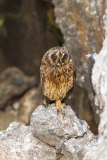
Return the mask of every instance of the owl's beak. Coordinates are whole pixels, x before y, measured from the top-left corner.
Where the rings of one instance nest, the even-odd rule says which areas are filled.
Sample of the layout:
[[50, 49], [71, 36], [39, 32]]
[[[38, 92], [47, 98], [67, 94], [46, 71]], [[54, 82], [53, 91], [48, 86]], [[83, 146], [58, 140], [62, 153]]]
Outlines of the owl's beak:
[[60, 65], [62, 65], [62, 59], [59, 60]]

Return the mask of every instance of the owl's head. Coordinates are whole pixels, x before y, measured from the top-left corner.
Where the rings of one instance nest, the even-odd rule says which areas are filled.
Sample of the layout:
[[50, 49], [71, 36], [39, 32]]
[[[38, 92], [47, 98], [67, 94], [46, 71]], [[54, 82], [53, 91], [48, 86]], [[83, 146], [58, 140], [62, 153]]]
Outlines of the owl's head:
[[57, 66], [57, 67], [65, 65], [69, 62], [70, 58], [70, 56], [67, 49], [64, 47], [55, 47], [51, 48], [49, 51], [48, 49], [47, 55], [47, 59], [50, 65], [51, 64], [53, 66]]

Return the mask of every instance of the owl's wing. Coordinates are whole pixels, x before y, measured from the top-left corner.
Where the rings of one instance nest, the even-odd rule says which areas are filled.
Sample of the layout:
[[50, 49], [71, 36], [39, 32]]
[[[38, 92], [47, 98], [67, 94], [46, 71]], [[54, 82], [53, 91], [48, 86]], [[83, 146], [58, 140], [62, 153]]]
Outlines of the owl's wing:
[[74, 67], [73, 78], [73, 85], [71, 89], [67, 92], [66, 96], [62, 101], [63, 104], [66, 100], [71, 98], [71, 94], [74, 88], [74, 86], [76, 78], [76, 69]]
[[67, 94], [67, 98], [70, 99], [71, 98], [71, 94], [74, 88], [74, 86], [76, 78], [76, 71], [74, 69], [73, 78], [73, 87], [69, 90]]
[[44, 91], [45, 80], [45, 76], [46, 66], [41, 64], [40, 71], [40, 80], [42, 93], [43, 99], [43, 103], [45, 106], [49, 106], [47, 105], [50, 104], [50, 100], [45, 96], [44, 96], [43, 92], [44, 94], [43, 90]]
[[45, 77], [44, 72], [45, 71], [44, 68], [45, 70], [44, 65], [41, 65], [40, 68], [40, 80], [41, 88], [43, 89]]

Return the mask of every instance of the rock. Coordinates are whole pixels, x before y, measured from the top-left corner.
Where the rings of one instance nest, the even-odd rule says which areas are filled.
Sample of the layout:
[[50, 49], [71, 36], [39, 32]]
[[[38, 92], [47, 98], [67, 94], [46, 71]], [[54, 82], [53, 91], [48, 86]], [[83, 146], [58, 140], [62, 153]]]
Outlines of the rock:
[[[103, 20], [102, 22], [103, 16], [103, 12], [101, 11], [101, 7], [104, 9], [102, 9], [104, 12], [105, 5], [102, 0], [98, 3], [94, 3], [93, 0], [88, 1], [90, 2], [74, 0], [76, 1], [66, 0], [52, 0], [53, 3], [55, 7], [55, 12], [56, 22], [61, 30], [64, 40], [64, 45], [68, 50], [72, 57], [75, 63], [77, 72], [76, 75], [76, 83], [81, 87], [78, 93], [78, 89], [76, 95], [74, 94], [75, 99], [72, 101], [77, 101], [78, 103], [79, 95], [77, 94], [83, 95], [85, 95], [85, 100], [81, 101], [80, 105], [82, 106], [79, 108], [71, 102], [70, 105], [74, 107], [73, 109], [77, 108], [76, 114], [84, 120], [84, 106], [87, 107], [86, 108], [87, 112], [85, 113], [86, 117], [89, 117], [88, 121], [95, 134], [97, 134], [97, 126], [96, 124], [93, 128], [93, 122], [95, 124], [95, 121], [93, 117], [97, 118], [96, 119], [97, 124], [98, 122], [98, 118], [95, 117], [97, 117], [95, 111], [94, 114], [95, 114], [92, 118], [93, 113], [92, 108], [90, 111], [91, 106], [95, 107], [94, 103], [90, 103], [92, 93], [91, 86], [89, 79], [89, 74], [88, 72], [86, 58], [85, 59], [86, 54], [93, 53], [98, 53], [102, 45], [102, 41], [104, 37], [103, 30], [104, 32], [103, 25]], [[80, 112], [80, 108], [81, 108], [83, 109], [83, 113], [82, 110], [79, 116], [78, 113]], [[88, 103], [86, 106], [85, 105], [85, 103], [87, 99]], [[81, 88], [85, 88], [84, 90], [82, 89]], [[98, 22], [98, 18], [99, 16], [99, 20]]]
[[[69, 51], [75, 63], [77, 71], [77, 79], [76, 77], [77, 82], [80, 86], [84, 88], [89, 89], [89, 80], [87, 66], [86, 62], [85, 55], [89, 53], [98, 53], [102, 45], [102, 41], [104, 37], [103, 20], [102, 22], [103, 12], [100, 11], [102, 6], [103, 9], [105, 5], [102, 0], [98, 3], [97, 4], [93, 2], [93, 0], [88, 1], [90, 2], [74, 0], [76, 1], [66, 0], [52, 0], [53, 3], [55, 7], [55, 10], [56, 22], [61, 30], [64, 38], [64, 45]], [[98, 20], [98, 16], [99, 18], [99, 23]]]
[[10, 105], [9, 103], [5, 106], [5, 110], [0, 110], [0, 130], [4, 130], [8, 127], [11, 122], [16, 121], [27, 125], [29, 124], [31, 115], [34, 110], [35, 110], [36, 106], [40, 105], [42, 101], [42, 97], [40, 87], [34, 87], [30, 89], [26, 92], [25, 93], [21, 98], [19, 97], [20, 98], [15, 98], [11, 101]]
[[87, 153], [84, 159], [85, 160], [106, 160], [107, 158], [107, 125], [107, 70], [106, 72], [107, 64], [107, 38], [106, 38], [103, 44], [103, 47], [99, 54], [98, 58], [95, 63], [93, 70], [92, 80], [93, 84], [93, 88], [94, 88], [96, 94], [95, 97], [95, 102], [97, 106], [99, 106], [100, 119], [99, 130], [98, 128], [99, 136], [98, 145], [92, 149], [89, 150], [89, 153]]
[[107, 83], [106, 81], [107, 75], [106, 76], [107, 71], [106, 73], [107, 61], [107, 56], [106, 51], [107, 53], [107, 47], [106, 42], [107, 44], [107, 37], [103, 43], [103, 46], [99, 54], [97, 59], [96, 60], [93, 70], [92, 78], [93, 86], [94, 89], [96, 94], [95, 97], [95, 104], [100, 107], [100, 110], [103, 111], [104, 107], [105, 107], [107, 102], [106, 100], [107, 88], [106, 89]]
[[35, 137], [33, 135], [33, 128], [29, 126], [27, 126], [14, 122], [10, 124], [10, 125], [5, 131], [1, 131], [0, 134], [0, 160], [30, 160], [28, 159], [35, 160], [56, 160], [56, 155], [55, 148], [48, 145], [41, 141]]
[[97, 59], [96, 59], [94, 67], [92, 73], [92, 79], [93, 87], [95, 91], [95, 103], [98, 107], [99, 105], [100, 121], [99, 128], [98, 130], [99, 134], [98, 145], [95, 147], [89, 150], [89, 151], [86, 155], [84, 159], [85, 160], [107, 160], [107, 68], [106, 70], [107, 66], [107, 11], [106, 9], [106, 13], [104, 17], [105, 31], [105, 39], [103, 43], [103, 46], [99, 54]]
[[54, 103], [45, 108], [43, 105], [37, 107], [33, 113], [31, 118], [30, 121], [31, 125], [30, 126], [26, 126], [16, 122], [11, 123], [9, 127], [4, 131], [0, 131], [0, 160], [8, 159], [11, 160], [15, 160], [19, 159], [24, 160], [34, 159], [41, 160], [71, 160], [71, 158], [75, 160], [82, 160], [85, 155], [90, 148], [96, 145], [97, 142], [90, 130], [86, 122], [77, 118], [75, 114], [72, 110], [70, 106], [66, 106], [64, 114], [64, 116], [60, 111], [57, 115], [57, 111]]
[[89, 128], [86, 122], [78, 119], [73, 111], [70, 106], [66, 106], [64, 113], [64, 117], [63, 114], [61, 114], [57, 115], [57, 111], [55, 105], [53, 104], [51, 105], [49, 105], [48, 108], [46, 108], [43, 106], [39, 106], [33, 113], [31, 117], [30, 124], [34, 129], [34, 135], [46, 143], [53, 146], [57, 146], [61, 139], [65, 138], [66, 136], [70, 138], [73, 137], [80, 137], [84, 135], [87, 131]]
[[92, 92], [89, 93], [91, 94], [89, 94], [91, 102], [94, 115], [94, 117], [95, 121], [99, 124], [100, 119], [99, 114], [96, 113], [98, 113], [98, 109], [99, 107], [94, 104], [95, 97], [95, 93], [92, 82], [92, 70], [95, 62], [99, 55], [95, 53], [94, 54], [90, 54], [86, 55], [87, 63], [88, 66], [89, 76], [91, 87]]
[[96, 142], [97, 141], [93, 139], [93, 134], [89, 131], [81, 138], [82, 137], [78, 138], [72, 138], [65, 142], [64, 141], [64, 145], [63, 145], [61, 153], [65, 155], [64, 156], [61, 160], [72, 160], [70, 159], [77, 160], [83, 160], [84, 156], [92, 146], [95, 146]]
[[92, 81], [92, 71], [95, 61], [98, 56], [98, 54], [94, 53], [95, 54], [90, 54], [86, 55], [87, 64], [89, 73], [89, 77], [91, 85], [92, 91], [92, 95], [95, 96], [95, 92], [93, 88]]
[[0, 78], [0, 108], [4, 108], [7, 102], [14, 97], [22, 95], [25, 91], [31, 87], [36, 85], [36, 81], [35, 77], [30, 77], [26, 76], [23, 72], [18, 69], [19, 68], [11, 67], [13, 68], [9, 68], [5, 70], [5, 71], [1, 73]]
[[30, 120], [30, 124], [34, 129], [34, 133], [35, 137], [52, 146], [55, 146], [57, 155], [57, 159], [59, 157], [60, 160], [72, 160], [70, 159], [77, 160], [83, 160], [84, 157], [88, 150], [97, 144], [97, 142], [95, 138], [94, 140], [94, 136], [89, 129], [89, 128], [86, 122], [77, 118], [75, 114], [72, 110], [70, 106], [65, 106], [64, 114], [60, 113], [58, 114], [56, 109], [55, 104], [51, 104], [46, 108], [43, 106], [42, 105], [37, 107], [35, 111], [33, 113]]
[[30, 120], [31, 114], [34, 110], [35, 110], [36, 106], [40, 105], [42, 101], [42, 97], [40, 87], [37, 87], [33, 88], [27, 91], [20, 100], [19, 102], [18, 117], [18, 122], [19, 120], [22, 124], [22, 122], [27, 125], [27, 123], [28, 125]]
[[[94, 133], [96, 136], [98, 133], [98, 124], [95, 123], [95, 120], [97, 120], [96, 116], [96, 112], [94, 117], [93, 115], [93, 111], [91, 105], [91, 101], [89, 100], [87, 90], [77, 85], [74, 86], [74, 91], [73, 91], [71, 99], [67, 100], [66, 104], [72, 106], [73, 111], [75, 112], [77, 117], [80, 119], [82, 119], [86, 121], [90, 127], [90, 128], [93, 134]], [[96, 107], [95, 104], [93, 107], [97, 108]], [[93, 118], [95, 117], [96, 119]]]

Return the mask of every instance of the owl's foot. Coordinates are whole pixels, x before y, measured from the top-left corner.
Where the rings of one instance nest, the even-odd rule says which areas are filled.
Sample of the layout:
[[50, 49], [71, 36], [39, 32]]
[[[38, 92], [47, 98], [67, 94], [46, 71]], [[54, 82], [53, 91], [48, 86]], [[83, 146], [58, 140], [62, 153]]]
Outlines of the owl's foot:
[[56, 102], [56, 106], [57, 110], [59, 110], [63, 108], [65, 104], [60, 102], [62, 101], [61, 100], [57, 100]]
[[63, 115], [65, 113], [64, 106], [66, 105], [63, 103], [61, 103], [61, 100], [57, 100], [56, 103], [57, 113], [61, 112]]

